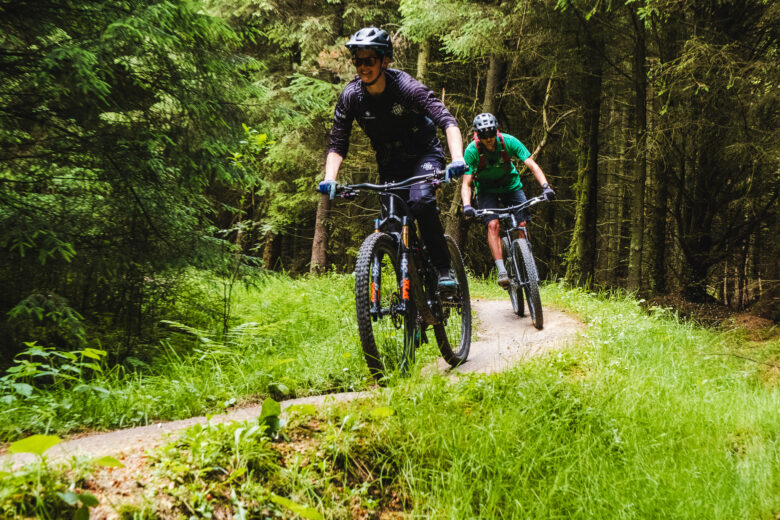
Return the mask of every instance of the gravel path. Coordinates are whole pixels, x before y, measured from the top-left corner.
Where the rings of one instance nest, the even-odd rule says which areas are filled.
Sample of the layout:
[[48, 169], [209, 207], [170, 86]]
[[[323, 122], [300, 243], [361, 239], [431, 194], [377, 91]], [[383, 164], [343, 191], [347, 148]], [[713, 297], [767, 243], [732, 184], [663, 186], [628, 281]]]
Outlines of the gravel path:
[[[561, 348], [586, 327], [579, 320], [561, 311], [548, 307], [544, 307], [544, 328], [538, 331], [533, 325], [529, 316], [521, 317], [514, 314], [509, 300], [488, 300], [472, 299], [472, 306], [476, 312], [478, 323], [467, 362], [451, 372], [493, 373], [505, 370], [518, 363], [551, 350]], [[443, 373], [450, 370], [448, 365], [441, 357], [436, 366]]]
[[[561, 347], [576, 336], [585, 327], [580, 321], [560, 311], [548, 307], [544, 309], [544, 330], [538, 330], [534, 328], [529, 317], [518, 317], [512, 311], [509, 300], [488, 300], [472, 299], [472, 305], [476, 313], [478, 326], [473, 338], [468, 361], [456, 369], [451, 369], [443, 359], [429, 369], [453, 375], [470, 372], [493, 373], [506, 369], [524, 360]], [[161, 423], [106, 433], [87, 435], [64, 442], [48, 450], [46, 454], [49, 459], [65, 459], [78, 455], [89, 455], [97, 457], [108, 455], [125, 457], [136, 456], [160, 444], [166, 434], [200, 423], [206, 423], [207, 418], [203, 416], [188, 419]], [[369, 391], [312, 396], [288, 400], [281, 403], [283, 410], [294, 404], [307, 404], [322, 405], [331, 402], [342, 402], [367, 397], [373, 393]], [[224, 414], [211, 416], [213, 422], [244, 421], [260, 416], [261, 405], [232, 409]], [[10, 458], [14, 464], [22, 464], [32, 460], [34, 456], [29, 454], [17, 454], [0, 457], [0, 461]]]

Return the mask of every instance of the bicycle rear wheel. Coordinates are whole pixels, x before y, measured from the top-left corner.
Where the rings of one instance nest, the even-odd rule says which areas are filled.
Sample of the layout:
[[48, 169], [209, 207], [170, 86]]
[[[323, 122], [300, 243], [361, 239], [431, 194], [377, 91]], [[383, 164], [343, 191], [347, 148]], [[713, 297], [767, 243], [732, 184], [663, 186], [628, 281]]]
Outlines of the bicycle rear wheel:
[[451, 268], [454, 272], [458, 285], [456, 294], [445, 296], [439, 295], [442, 311], [442, 321], [433, 327], [439, 349], [444, 359], [453, 367], [457, 366], [466, 361], [470, 349], [471, 335], [471, 317], [470, 298], [467, 275], [459, 249], [452, 238], [445, 234], [451, 261]]
[[525, 315], [523, 296], [522, 291], [519, 284], [518, 271], [514, 258], [511, 254], [509, 241], [505, 236], [502, 240], [502, 251], [506, 270], [510, 280], [510, 284], [507, 289], [510, 297], [514, 313], [521, 317]]
[[513, 241], [513, 255], [518, 267], [518, 274], [527, 300], [529, 313], [533, 323], [537, 329], [543, 329], [543, 313], [538, 290], [538, 275], [535, 261], [531, 252], [529, 244], [526, 239], [517, 239]]
[[411, 298], [403, 309], [401, 297], [402, 292], [400, 268], [398, 256], [398, 246], [391, 236], [383, 233], [374, 233], [365, 239], [359, 251], [355, 269], [356, 314], [360, 338], [365, 358], [371, 374], [375, 380], [380, 381], [392, 371], [406, 371], [414, 359], [415, 348], [420, 344], [416, 309]]

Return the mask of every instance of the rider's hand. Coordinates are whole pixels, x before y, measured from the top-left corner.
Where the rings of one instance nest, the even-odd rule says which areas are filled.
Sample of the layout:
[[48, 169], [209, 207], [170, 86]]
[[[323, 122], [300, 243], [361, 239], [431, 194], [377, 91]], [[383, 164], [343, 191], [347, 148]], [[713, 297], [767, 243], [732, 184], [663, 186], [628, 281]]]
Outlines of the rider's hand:
[[317, 190], [318, 192], [329, 196], [330, 199], [333, 199], [335, 194], [337, 184], [335, 180], [324, 180], [319, 183]]
[[542, 196], [545, 200], [550, 201], [555, 199], [556, 195], [553, 189], [546, 183], [542, 185], [543, 191]]
[[464, 216], [468, 217], [472, 217], [476, 216], [476, 212], [474, 208], [470, 205], [464, 205], [463, 210], [463, 212]]
[[460, 177], [466, 172], [467, 168], [466, 164], [464, 160], [456, 160], [448, 164], [445, 171], [445, 182], [449, 182], [449, 181]]

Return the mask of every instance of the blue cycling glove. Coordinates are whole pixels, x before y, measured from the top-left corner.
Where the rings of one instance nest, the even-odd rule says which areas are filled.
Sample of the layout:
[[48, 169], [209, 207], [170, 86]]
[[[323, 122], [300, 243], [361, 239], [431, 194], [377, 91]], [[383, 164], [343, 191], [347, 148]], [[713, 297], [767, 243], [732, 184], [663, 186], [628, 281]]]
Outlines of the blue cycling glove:
[[464, 160], [456, 160], [448, 164], [445, 171], [445, 182], [449, 182], [454, 179], [461, 177], [467, 170], [467, 166]]
[[546, 201], [550, 201], [555, 199], [556, 195], [553, 189], [546, 183], [542, 185], [543, 191], [542, 195]]
[[323, 194], [328, 195], [331, 200], [334, 198], [335, 193], [337, 184], [335, 180], [324, 180], [319, 183], [317, 190], [318, 192]]
[[464, 216], [469, 217], [473, 217], [477, 214], [476, 213], [475, 209], [470, 205], [464, 205], [463, 210], [463, 212]]

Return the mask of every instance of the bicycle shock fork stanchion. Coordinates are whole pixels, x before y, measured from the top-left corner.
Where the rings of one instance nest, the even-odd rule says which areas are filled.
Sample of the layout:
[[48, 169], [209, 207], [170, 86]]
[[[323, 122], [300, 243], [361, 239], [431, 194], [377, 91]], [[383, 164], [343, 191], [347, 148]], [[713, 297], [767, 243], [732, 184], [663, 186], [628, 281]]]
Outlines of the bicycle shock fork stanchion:
[[[373, 264], [371, 286], [370, 300], [371, 302], [370, 313], [374, 320], [378, 319], [380, 311], [381, 293], [381, 272], [380, 274], [381, 264], [379, 258], [374, 257], [372, 260]], [[374, 219], [375, 233], [379, 233], [380, 219]]]
[[407, 216], [403, 216], [401, 220], [402, 221], [400, 254], [401, 286], [402, 291], [401, 296], [401, 301], [404, 312], [407, 309], [410, 298], [410, 287], [409, 264], [408, 258], [409, 244], [409, 224]]

